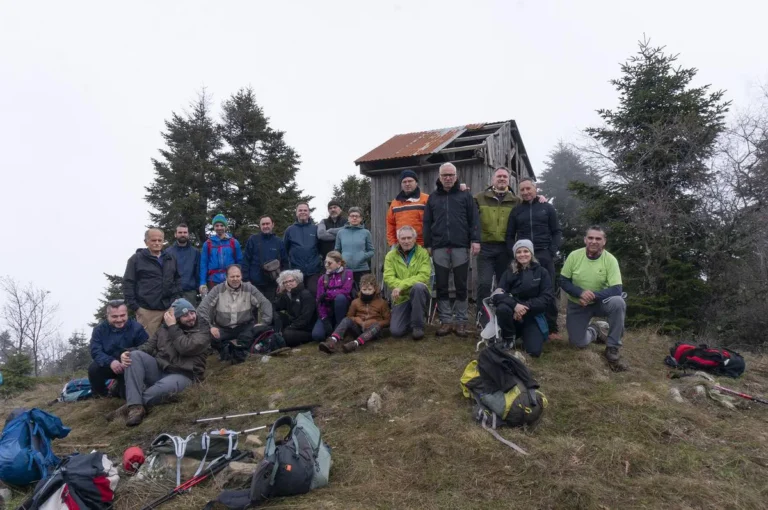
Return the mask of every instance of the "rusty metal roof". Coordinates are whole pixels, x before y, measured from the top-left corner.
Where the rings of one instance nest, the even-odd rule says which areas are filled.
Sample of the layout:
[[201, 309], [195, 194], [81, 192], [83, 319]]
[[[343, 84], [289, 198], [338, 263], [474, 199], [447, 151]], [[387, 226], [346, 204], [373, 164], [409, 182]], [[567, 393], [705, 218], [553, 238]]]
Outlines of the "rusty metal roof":
[[355, 161], [355, 165], [365, 162], [410, 157], [431, 154], [437, 152], [463, 133], [468, 129], [478, 129], [485, 124], [473, 124], [475, 125], [453, 127], [449, 128], [396, 135]]

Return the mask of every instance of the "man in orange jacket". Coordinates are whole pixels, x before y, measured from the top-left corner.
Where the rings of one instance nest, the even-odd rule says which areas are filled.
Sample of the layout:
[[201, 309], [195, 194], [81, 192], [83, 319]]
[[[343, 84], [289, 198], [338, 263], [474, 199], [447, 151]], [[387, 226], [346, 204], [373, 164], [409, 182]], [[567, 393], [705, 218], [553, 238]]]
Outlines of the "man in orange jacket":
[[424, 211], [429, 195], [420, 191], [417, 174], [413, 170], [407, 169], [400, 174], [401, 184], [401, 191], [391, 203], [387, 215], [387, 240], [390, 247], [398, 243], [397, 232], [401, 227], [408, 225], [414, 228], [417, 234], [417, 243], [423, 247], [423, 237], [422, 232]]

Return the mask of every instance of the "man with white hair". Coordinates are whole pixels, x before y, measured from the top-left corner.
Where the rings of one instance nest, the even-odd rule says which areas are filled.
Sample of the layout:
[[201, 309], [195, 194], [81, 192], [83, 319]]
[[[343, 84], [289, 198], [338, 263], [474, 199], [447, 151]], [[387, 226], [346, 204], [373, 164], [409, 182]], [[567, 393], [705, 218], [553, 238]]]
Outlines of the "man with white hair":
[[383, 280], [391, 291], [392, 309], [390, 323], [390, 331], [393, 337], [403, 337], [410, 329], [413, 340], [421, 340], [424, 336], [425, 309], [430, 292], [428, 286], [431, 275], [431, 266], [429, 255], [426, 250], [417, 244], [418, 233], [415, 228], [407, 224], [397, 231], [398, 244], [385, 255]]
[[[428, 199], [423, 222], [423, 231], [424, 245], [433, 257], [438, 303], [438, 313], [441, 324], [436, 336], [446, 336], [455, 330], [456, 335], [462, 337], [468, 336], [467, 328], [468, 318], [468, 294], [467, 289], [470, 254], [477, 255], [480, 250], [480, 236], [478, 210], [471, 194], [461, 190], [457, 184], [457, 169], [452, 163], [445, 163], [440, 166], [437, 188]], [[454, 305], [452, 310], [450, 298], [449, 278], [452, 271], [454, 277], [455, 293]]]

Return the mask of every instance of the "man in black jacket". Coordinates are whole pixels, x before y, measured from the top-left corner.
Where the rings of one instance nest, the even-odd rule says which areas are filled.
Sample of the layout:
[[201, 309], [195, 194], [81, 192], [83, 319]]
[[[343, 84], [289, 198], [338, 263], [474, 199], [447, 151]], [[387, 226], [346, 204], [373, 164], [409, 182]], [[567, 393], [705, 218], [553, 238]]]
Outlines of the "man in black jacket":
[[[555, 273], [554, 260], [562, 241], [562, 233], [556, 211], [552, 204], [538, 201], [536, 185], [531, 178], [522, 178], [519, 184], [519, 193], [523, 201], [511, 211], [507, 226], [506, 241], [510, 256], [513, 256], [512, 249], [516, 241], [523, 239], [528, 239], [532, 241], [534, 248], [534, 254], [539, 263], [548, 270], [552, 283], [556, 278]], [[547, 321], [550, 333], [550, 339], [559, 339], [557, 320], [557, 302], [553, 300], [547, 311]]]
[[176, 243], [167, 249], [166, 253], [173, 255], [176, 260], [177, 268], [181, 278], [183, 297], [193, 304], [197, 304], [200, 256], [200, 251], [191, 244], [189, 237], [189, 230], [187, 224], [181, 223], [176, 228], [175, 235]]
[[336, 200], [331, 200], [328, 204], [328, 209], [329, 217], [322, 220], [318, 223], [317, 238], [318, 236], [318, 248], [322, 257], [325, 258], [328, 252], [335, 250], [336, 237], [340, 229], [344, 227], [348, 220], [342, 214], [341, 204]]
[[[468, 318], [467, 288], [470, 251], [473, 256], [480, 252], [480, 237], [478, 212], [471, 194], [465, 191], [461, 191], [457, 183], [457, 169], [452, 163], [445, 163], [439, 167], [439, 178], [436, 191], [430, 194], [424, 213], [423, 230], [424, 245], [433, 257], [438, 303], [438, 313], [441, 323], [436, 336], [443, 336], [451, 333], [455, 322], [456, 326], [455, 332], [457, 336], [466, 337]], [[452, 270], [454, 278], [455, 292], [454, 310], [451, 309], [450, 298], [449, 277]]]
[[135, 312], [137, 321], [144, 327], [150, 337], [160, 327], [164, 314], [170, 307], [174, 300], [182, 296], [181, 280], [177, 267], [176, 259], [171, 255], [163, 251], [164, 235], [161, 230], [151, 228], [145, 232], [145, 243], [147, 248], [137, 250], [135, 254], [128, 259], [123, 279], [123, 293], [128, 307]]

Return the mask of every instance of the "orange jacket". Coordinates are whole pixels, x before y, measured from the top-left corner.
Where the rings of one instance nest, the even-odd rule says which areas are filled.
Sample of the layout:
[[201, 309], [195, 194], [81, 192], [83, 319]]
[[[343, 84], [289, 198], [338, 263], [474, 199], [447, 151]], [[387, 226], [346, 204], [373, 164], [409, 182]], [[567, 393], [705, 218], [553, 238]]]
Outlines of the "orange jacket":
[[388, 327], [390, 323], [390, 309], [387, 302], [376, 292], [375, 298], [369, 303], [364, 303], [359, 297], [353, 300], [346, 316], [350, 318], [364, 329], [371, 327], [374, 323], [378, 323], [380, 328]]
[[421, 192], [419, 198], [406, 198], [404, 193], [400, 192], [396, 198], [391, 203], [387, 215], [387, 237], [388, 245], [391, 246], [397, 243], [397, 230], [402, 227], [408, 225], [412, 226], [417, 231], [417, 243], [423, 247], [423, 235], [422, 235], [424, 211], [429, 195]]

